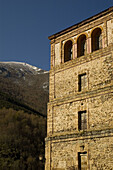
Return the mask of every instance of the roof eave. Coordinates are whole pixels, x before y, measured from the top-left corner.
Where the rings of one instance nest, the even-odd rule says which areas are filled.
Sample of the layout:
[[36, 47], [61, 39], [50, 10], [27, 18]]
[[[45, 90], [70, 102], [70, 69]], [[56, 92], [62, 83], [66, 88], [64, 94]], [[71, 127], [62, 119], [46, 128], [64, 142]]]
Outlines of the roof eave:
[[93, 16], [78, 23], [67, 28], [63, 30], [48, 37], [49, 41], [50, 40], [54, 39], [64, 34], [77, 28], [88, 23], [93, 21], [109, 13], [113, 11], [113, 7], [111, 7]]

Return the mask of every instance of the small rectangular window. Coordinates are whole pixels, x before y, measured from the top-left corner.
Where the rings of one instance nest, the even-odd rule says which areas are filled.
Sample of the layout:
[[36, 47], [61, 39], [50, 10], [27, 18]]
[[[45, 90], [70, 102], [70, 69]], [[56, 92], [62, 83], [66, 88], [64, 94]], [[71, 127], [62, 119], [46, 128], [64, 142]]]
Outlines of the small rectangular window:
[[79, 111], [78, 114], [78, 130], [83, 130], [87, 129], [87, 120], [86, 111]]
[[78, 170], [87, 170], [87, 152], [79, 152], [78, 155]]
[[87, 77], [86, 73], [79, 75], [78, 78], [78, 91], [84, 91], [87, 87]]

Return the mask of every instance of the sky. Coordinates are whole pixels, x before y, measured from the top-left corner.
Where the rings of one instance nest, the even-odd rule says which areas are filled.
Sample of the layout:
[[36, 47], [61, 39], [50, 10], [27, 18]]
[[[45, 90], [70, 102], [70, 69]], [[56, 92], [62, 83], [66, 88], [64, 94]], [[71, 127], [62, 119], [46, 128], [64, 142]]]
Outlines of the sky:
[[47, 37], [58, 32], [75, 24], [96, 14], [112, 6], [113, 6], [113, 0], [0, 0], [0, 62], [5, 61], [11, 61], [24, 62], [45, 70], [50, 70], [50, 41]]

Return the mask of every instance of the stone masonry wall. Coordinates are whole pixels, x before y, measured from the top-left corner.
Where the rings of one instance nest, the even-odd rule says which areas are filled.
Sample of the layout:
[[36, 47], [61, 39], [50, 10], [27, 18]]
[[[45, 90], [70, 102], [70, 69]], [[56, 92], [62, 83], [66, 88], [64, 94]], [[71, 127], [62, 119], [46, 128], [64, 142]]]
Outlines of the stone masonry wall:
[[[85, 163], [87, 167], [83, 170], [113, 170], [113, 7], [91, 18], [76, 25], [51, 36], [51, 66], [49, 84], [49, 98], [47, 118], [47, 137], [45, 140], [45, 155], [46, 159], [45, 170], [78, 170], [79, 159], [80, 153], [85, 153]], [[91, 52], [91, 32], [96, 28], [101, 29], [102, 37], [102, 48], [98, 50]], [[82, 34], [86, 34], [86, 39], [87, 49], [85, 55], [77, 58], [77, 38]], [[67, 40], [71, 40], [73, 45], [73, 55], [71, 60], [64, 62], [64, 45]], [[78, 126], [79, 122], [78, 112], [85, 111], [86, 117], [85, 122], [87, 122], [87, 126], [84, 130], [80, 130]], [[84, 89], [80, 91], [79, 88], [79, 76], [85, 73], [86, 75], [86, 85]]]
[[86, 139], [82, 140], [82, 139], [70, 141], [58, 141], [60, 142], [54, 141], [51, 145], [51, 149], [52, 153], [51, 158], [51, 169], [54, 170], [77, 170], [78, 168], [78, 152], [87, 152], [87, 159], [88, 169], [93, 170], [112, 170], [113, 166], [113, 141], [113, 137], [109, 138], [110, 137], [103, 137], [101, 138]]
[[55, 88], [55, 97], [58, 98], [73, 94], [78, 92], [78, 75], [85, 73], [87, 74], [87, 91], [89, 90], [93, 90], [105, 87], [106, 86], [110, 85], [113, 78], [113, 68], [112, 61], [113, 63], [113, 58], [111, 54], [110, 54], [106, 56], [102, 56], [101, 58], [97, 58], [93, 60], [87, 62], [87, 61], [81, 64], [79, 64], [74, 67], [73, 67], [56, 72], [55, 76], [55, 80], [54, 84]]
[[107, 22], [107, 33], [108, 35], [107, 34], [108, 40], [108, 44], [112, 43], [113, 41], [113, 19], [108, 21]]
[[[103, 129], [108, 128], [113, 128], [113, 102], [112, 104], [113, 98], [113, 93], [109, 94], [105, 94], [96, 96], [92, 98], [87, 98], [81, 101], [75, 101], [63, 104], [57, 105], [59, 106], [54, 106], [52, 123], [53, 125], [53, 133], [69, 131], [78, 131], [78, 112], [86, 110], [87, 118], [87, 130]], [[82, 102], [82, 106], [81, 104]]]
[[[59, 71], [54, 74], [50, 75], [50, 81], [54, 84], [54, 88], [50, 90], [55, 97], [53, 101], [55, 102], [53, 102], [48, 104], [48, 123], [47, 130], [48, 128], [48, 133], [52, 133], [62, 131], [69, 131], [78, 130], [78, 112], [86, 110], [87, 114], [87, 128], [90, 129], [111, 127], [113, 124], [113, 103], [112, 105], [113, 98], [112, 94], [113, 90], [113, 59], [112, 52], [108, 52], [112, 54], [109, 54], [101, 56], [102, 55], [99, 50], [99, 58], [98, 56], [87, 62], [85, 62], [86, 60], [81, 64], [65, 69], [63, 69]], [[87, 89], [84, 91], [78, 92], [78, 75], [86, 72], [87, 76]]]

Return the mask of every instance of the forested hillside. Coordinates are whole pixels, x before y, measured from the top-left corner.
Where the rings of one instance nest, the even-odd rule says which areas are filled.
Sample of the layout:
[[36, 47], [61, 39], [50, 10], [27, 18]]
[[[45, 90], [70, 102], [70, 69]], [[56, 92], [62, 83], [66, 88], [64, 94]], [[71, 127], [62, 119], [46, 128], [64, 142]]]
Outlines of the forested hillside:
[[[24, 111], [20, 110], [21, 111], [16, 111], [12, 109], [8, 109], [4, 108], [0, 110], [0, 169], [3, 170], [35, 170], [39, 169], [40, 170], [44, 168], [44, 139], [46, 135], [46, 118], [32, 114], [24, 113]], [[40, 160], [40, 155], [42, 158], [42, 160]]]
[[24, 63], [0, 63], [0, 170], [44, 170], [44, 164], [45, 158], [44, 160], [45, 145], [44, 140], [46, 136], [46, 111], [48, 99], [48, 92], [49, 94], [48, 85], [48, 81], [49, 73], [45, 71], [35, 67], [29, 65]]

